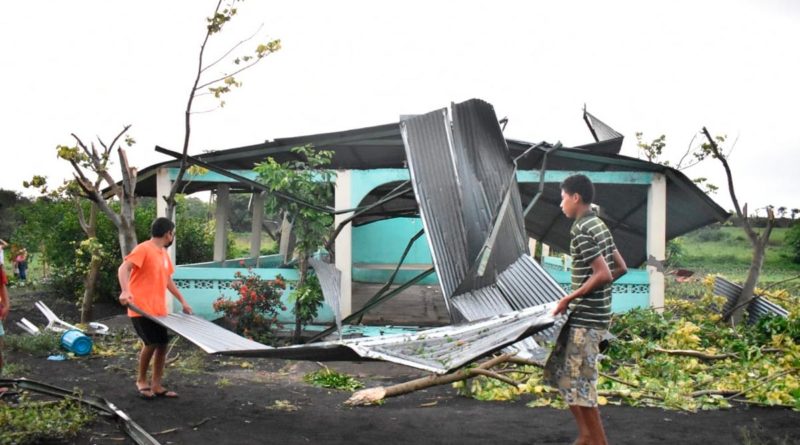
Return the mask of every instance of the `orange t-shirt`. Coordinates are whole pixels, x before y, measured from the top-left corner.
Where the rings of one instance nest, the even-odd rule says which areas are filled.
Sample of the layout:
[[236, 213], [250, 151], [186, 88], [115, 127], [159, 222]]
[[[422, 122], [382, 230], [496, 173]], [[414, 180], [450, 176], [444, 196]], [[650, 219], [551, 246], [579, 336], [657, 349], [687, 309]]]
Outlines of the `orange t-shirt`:
[[[125, 259], [134, 265], [131, 274], [129, 284], [129, 290], [133, 298], [133, 304], [147, 313], [156, 316], [162, 316], [167, 315], [166, 302], [166, 293], [168, 284], [174, 271], [173, 266], [166, 249], [160, 247], [149, 241], [146, 241], [138, 245]], [[133, 317], [141, 316], [128, 308], [128, 316]]]

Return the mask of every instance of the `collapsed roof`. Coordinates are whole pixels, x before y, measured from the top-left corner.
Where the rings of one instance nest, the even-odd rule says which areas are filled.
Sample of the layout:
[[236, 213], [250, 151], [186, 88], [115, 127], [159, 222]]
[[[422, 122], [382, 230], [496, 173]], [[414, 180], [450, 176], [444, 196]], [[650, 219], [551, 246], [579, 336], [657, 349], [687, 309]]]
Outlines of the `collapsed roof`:
[[[666, 236], [668, 240], [709, 224], [727, 219], [730, 215], [681, 172], [669, 167], [617, 154], [623, 137], [589, 113], [586, 119], [597, 142], [553, 151], [554, 145], [546, 142], [534, 143], [506, 138], [508, 152], [512, 159], [529, 152], [516, 162], [518, 171], [539, 171], [546, 157], [547, 169], [574, 172], [639, 172], [664, 174], [667, 182]], [[277, 139], [258, 144], [209, 152], [195, 157], [223, 169], [251, 169], [269, 156], [280, 162], [299, 159], [290, 148], [307, 144], [334, 152], [331, 168], [362, 170], [386, 168], [408, 168], [399, 122], [382, 125], [336, 132]], [[602, 210], [601, 216], [606, 220], [615, 238], [619, 250], [629, 264], [636, 266], [646, 261], [646, 238], [648, 186], [644, 184], [596, 184], [595, 202]], [[560, 191], [558, 183], [546, 183], [534, 209], [524, 217], [525, 230], [529, 236], [564, 251], [568, 250], [570, 221], [559, 211]], [[352, 223], [357, 226], [378, 219], [401, 216], [418, 216], [418, 210], [413, 194], [409, 193], [366, 212]], [[140, 172], [136, 192], [143, 196], [156, 196], [155, 174], [159, 167], [178, 167], [178, 161], [169, 161], [148, 167]], [[518, 183], [523, 209], [538, 193], [538, 183]], [[188, 193], [215, 189], [216, 183], [186, 181], [181, 187]], [[362, 204], [376, 201], [398, 184], [388, 184], [372, 191]], [[231, 184], [232, 192], [252, 192], [251, 184]]]

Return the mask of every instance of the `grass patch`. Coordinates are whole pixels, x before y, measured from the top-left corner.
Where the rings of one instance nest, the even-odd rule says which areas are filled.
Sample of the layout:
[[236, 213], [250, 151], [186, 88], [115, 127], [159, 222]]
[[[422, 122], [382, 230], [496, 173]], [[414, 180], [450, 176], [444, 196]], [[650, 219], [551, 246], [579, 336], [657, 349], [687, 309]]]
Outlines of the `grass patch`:
[[199, 374], [204, 372], [206, 368], [206, 353], [196, 350], [186, 354], [184, 357], [181, 357], [169, 365], [171, 369], [175, 370], [183, 374]]
[[304, 381], [318, 387], [351, 391], [361, 388], [364, 386], [360, 381], [348, 375], [334, 371], [326, 367], [326, 368], [304, 375]]
[[60, 342], [61, 334], [46, 331], [38, 335], [17, 334], [5, 336], [6, 347], [12, 351], [24, 352], [29, 354], [38, 356], [49, 355], [53, 353], [59, 352], [61, 343]]
[[[250, 233], [238, 232], [234, 232], [231, 236], [233, 240], [232, 253], [230, 256], [234, 258], [249, 256], [250, 246]], [[270, 255], [278, 252], [278, 244], [265, 233], [262, 233], [260, 252], [261, 255]]]
[[68, 400], [64, 400], [56, 403], [50, 402], [32, 402], [23, 398], [21, 403], [14, 407], [4, 404], [0, 404], [0, 423], [4, 432], [0, 436], [0, 445], [23, 444], [29, 444], [60, 441], [65, 442], [75, 437], [82, 428], [93, 421], [95, 417], [94, 413], [76, 402]]
[[[752, 249], [749, 241], [746, 237], [742, 228], [736, 227], [719, 227], [711, 226], [690, 233], [679, 238], [682, 244], [684, 253], [679, 262], [682, 267], [728, 267], [733, 266], [748, 267], [752, 258]], [[783, 241], [789, 229], [785, 228], [774, 228], [771, 234], [768, 248], [765, 255], [764, 269], [783, 269], [800, 270], [800, 264], [793, 263], [790, 259], [790, 251]]]
[[2, 376], [10, 378], [18, 378], [23, 377], [29, 373], [30, 369], [26, 366], [22, 364], [16, 363], [6, 363], [2, 370]]

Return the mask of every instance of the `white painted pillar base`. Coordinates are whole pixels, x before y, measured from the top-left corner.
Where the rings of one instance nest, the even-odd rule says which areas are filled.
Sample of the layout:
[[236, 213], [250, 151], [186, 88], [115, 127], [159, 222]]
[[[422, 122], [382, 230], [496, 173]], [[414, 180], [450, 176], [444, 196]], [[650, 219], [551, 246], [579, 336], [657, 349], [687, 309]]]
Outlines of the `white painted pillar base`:
[[229, 185], [225, 184], [219, 184], [216, 193], [216, 209], [215, 216], [216, 226], [214, 246], [214, 251], [213, 262], [224, 261], [227, 255], [227, 225], [230, 205], [229, 198]]
[[250, 257], [257, 260], [260, 256], [262, 227], [264, 210], [265, 196], [265, 192], [256, 192], [253, 194], [252, 211], [252, 221], [250, 245]]
[[[340, 308], [342, 317], [346, 317], [352, 313], [352, 224], [347, 224], [341, 231], [335, 241], [335, 266], [341, 271], [340, 304]], [[348, 170], [338, 170], [337, 174], [335, 194], [335, 207], [337, 210], [342, 209], [352, 208], [351, 201], [351, 172]], [[335, 215], [334, 220], [334, 227], [338, 227], [340, 222], [353, 214], [351, 213]]]
[[[666, 179], [663, 174], [654, 174], [648, 193], [647, 212], [647, 240], [646, 245], [648, 258], [653, 257], [659, 261], [664, 261], [666, 252], [666, 212], [667, 188]], [[650, 306], [656, 308], [660, 311], [663, 310], [665, 293], [665, 283], [663, 271], [659, 271], [655, 266], [647, 266], [649, 279], [650, 301]]]

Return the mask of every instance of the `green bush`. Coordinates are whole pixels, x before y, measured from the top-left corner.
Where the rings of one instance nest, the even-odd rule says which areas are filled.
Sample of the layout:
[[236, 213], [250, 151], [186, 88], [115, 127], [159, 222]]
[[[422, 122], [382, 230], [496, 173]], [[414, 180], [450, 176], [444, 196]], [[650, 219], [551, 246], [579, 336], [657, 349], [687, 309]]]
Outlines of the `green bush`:
[[[24, 245], [49, 266], [51, 288], [63, 296], [72, 295], [77, 301], [82, 295], [85, 275], [90, 257], [89, 252], [81, 248], [81, 242], [87, 238], [81, 228], [74, 205], [71, 201], [40, 198], [19, 210], [26, 223], [18, 228], [14, 236], [15, 242]], [[198, 207], [207, 205], [196, 199], [179, 197], [177, 211], [176, 242], [176, 259], [179, 264], [209, 261], [213, 258], [213, 223], [206, 222], [205, 215]], [[102, 264], [98, 280], [97, 295], [115, 302], [118, 292], [117, 270], [122, 258], [119, 246], [117, 229], [108, 218], [100, 213], [97, 225], [97, 238], [101, 248]], [[150, 226], [156, 214], [156, 201], [152, 198], [141, 198], [135, 212], [135, 228], [139, 242], [150, 238]], [[88, 203], [84, 203], [84, 208], [88, 211]]]
[[318, 315], [318, 310], [321, 306], [323, 301], [323, 296], [320, 284], [316, 275], [309, 274], [304, 284], [296, 288], [289, 298], [291, 302], [295, 302], [292, 312], [296, 315], [296, 320], [305, 325], [312, 321]]
[[792, 226], [786, 234], [784, 240], [785, 243], [790, 252], [790, 257], [793, 263], [800, 263], [800, 222], [797, 222]]
[[714, 225], [703, 228], [697, 231], [696, 236], [699, 241], [706, 242], [716, 242], [723, 241], [729, 239], [731, 235], [727, 232], [720, 230], [719, 226]]
[[38, 335], [30, 335], [26, 334], [14, 335], [7, 335], [5, 340], [6, 346], [9, 350], [22, 352], [33, 355], [40, 356], [46, 356], [60, 351], [61, 343], [61, 335], [49, 331], [45, 331]]

